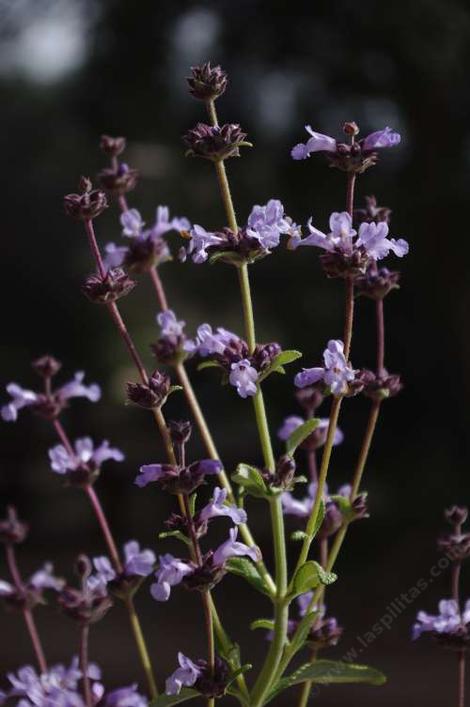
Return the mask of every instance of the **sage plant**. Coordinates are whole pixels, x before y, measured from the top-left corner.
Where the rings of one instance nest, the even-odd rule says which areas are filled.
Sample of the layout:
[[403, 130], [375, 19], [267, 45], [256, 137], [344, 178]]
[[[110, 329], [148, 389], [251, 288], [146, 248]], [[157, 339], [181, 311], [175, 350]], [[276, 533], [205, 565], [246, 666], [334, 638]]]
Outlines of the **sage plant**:
[[[85, 278], [81, 291], [108, 315], [135, 366], [136, 378], [126, 384], [127, 401], [150, 412], [163, 443], [164, 457], [144, 458], [133, 476], [140, 493], [170, 494], [176, 503], [170, 517], [158, 519], [159, 540], [155, 548], [141, 548], [137, 539], [128, 539], [119, 549], [97, 491], [103, 464], [124, 461], [124, 453], [106, 441], [96, 445], [87, 435], [72, 439], [63, 422], [63, 411], [75, 397], [97, 403], [101, 393], [97, 384], [87, 385], [81, 371], [70, 382], [55, 384], [62, 364], [49, 354], [32, 363], [41, 383], [29, 389], [12, 382], [7, 388], [10, 399], [1, 410], [4, 421], [15, 422], [21, 409], [42, 417], [56, 439], [49, 451], [50, 468], [69, 486], [81, 491], [94, 512], [104, 543], [91, 558], [79, 553], [74, 565], [75, 581], [55, 577], [49, 563], [26, 581], [19, 572], [17, 547], [26, 539], [27, 528], [11, 507], [0, 526], [10, 577], [0, 582], [0, 597], [23, 615], [38, 667], [25, 666], [7, 677], [1, 700], [17, 700], [20, 705], [75, 707], [131, 707], [172, 705], [203, 696], [209, 707], [227, 695], [247, 707], [258, 707], [281, 700], [283, 691], [299, 685], [298, 706], [307, 704], [313, 686], [340, 683], [382, 684], [386, 677], [376, 668], [325, 658], [323, 653], [340, 641], [343, 629], [336, 618], [328, 614], [324, 594], [337, 577], [333, 570], [351, 524], [369, 515], [362, 479], [383, 402], [400, 392], [400, 377], [385, 368], [384, 298], [398, 288], [399, 273], [381, 263], [390, 256], [402, 258], [409, 250], [405, 239], [390, 237], [390, 210], [369, 196], [359, 208], [355, 203], [356, 182], [364, 171], [376, 165], [380, 154], [400, 143], [400, 136], [388, 127], [361, 138], [356, 123], [345, 123], [341, 140], [319, 133], [307, 125], [308, 140], [292, 148], [292, 159], [305, 161], [315, 153], [345, 176], [345, 198], [324, 229], [311, 219], [301, 227], [276, 196], [255, 207], [242, 219], [237, 219], [226, 164], [252, 146], [240, 124], [219, 122], [215, 104], [228, 87], [227, 73], [209, 63], [191, 69], [188, 90], [207, 113], [184, 137], [187, 156], [201, 158], [214, 172], [225, 216], [219, 225], [196, 224], [159, 204], [153, 219], [143, 215], [129, 202], [139, 180], [138, 170], [121, 160], [127, 144], [123, 137], [102, 136], [100, 147], [108, 161], [98, 176], [99, 188], [82, 176], [78, 192], [64, 197], [65, 212], [83, 229], [95, 270]], [[261, 342], [257, 340], [250, 282], [258, 262], [279, 247], [295, 268], [295, 259], [319, 257], [326, 277], [343, 282], [345, 307], [343, 331], [332, 332], [321, 361], [307, 361], [303, 369], [294, 369], [302, 353], [284, 349], [281, 342]], [[191, 591], [199, 594], [208, 647], [205, 656], [175, 655], [175, 671], [169, 676], [154, 676], [160, 656], [151, 654], [136, 609], [137, 593], [149, 592], [156, 613], [175, 591]], [[209, 263], [224, 268], [239, 281], [240, 323], [235, 333], [216, 323], [202, 322], [193, 333], [187, 331], [183, 312], [174, 312], [164, 285], [165, 266], [173, 258], [181, 268], [203, 267], [211, 278]], [[240, 458], [235, 470], [226, 466], [192, 386], [188, 370], [195, 362], [199, 369], [216, 368], [227, 395], [238, 395], [254, 413], [260, 455], [253, 459]], [[104, 684], [92, 647], [93, 625], [106, 617], [117, 601], [125, 604], [142, 671], [131, 686], [117, 687]], [[227, 572], [263, 595], [270, 606], [268, 615], [253, 622], [252, 629], [261, 629], [265, 655], [261, 666], [244, 663], [243, 651], [228, 633], [216, 604]], [[350, 478], [335, 492], [327, 482], [335, 448], [349, 432], [339, 427], [340, 410], [360, 394], [370, 399], [370, 412]], [[45, 591], [78, 628], [77, 655], [65, 656], [62, 665], [50, 666], [33, 617]], [[117, 303], [132, 292], [140, 278], [148, 278], [154, 292], [156, 334], [151, 346], [155, 364], [147, 368]], [[376, 369], [362, 369], [352, 351], [354, 311], [368, 297], [375, 306]], [[298, 406], [297, 415], [290, 410], [274, 439], [268, 419], [263, 383], [274, 374], [292, 375], [292, 391]], [[268, 568], [248, 522], [259, 506], [269, 510], [274, 564]], [[96, 229], [101, 212], [110, 207], [116, 209], [116, 227], [123, 239], [102, 245]], [[164, 407], [172, 394], [179, 396], [180, 419], [168, 421]], [[206, 452], [202, 459], [192, 457], [191, 436], [199, 436]], [[212, 524], [225, 525], [225, 540], [217, 546], [211, 539]], [[165, 545], [169, 536], [180, 543], [180, 552], [173, 556]]]

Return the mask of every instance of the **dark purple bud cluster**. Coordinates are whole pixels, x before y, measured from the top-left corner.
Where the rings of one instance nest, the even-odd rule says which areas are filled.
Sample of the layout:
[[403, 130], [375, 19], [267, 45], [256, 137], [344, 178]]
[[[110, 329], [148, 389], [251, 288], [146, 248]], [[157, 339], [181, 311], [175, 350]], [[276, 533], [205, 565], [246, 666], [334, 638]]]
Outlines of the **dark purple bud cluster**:
[[191, 67], [191, 76], [187, 77], [189, 92], [194, 98], [205, 101], [211, 101], [216, 99], [224, 93], [227, 87], [228, 79], [226, 72], [218, 65], [213, 67], [208, 62], [198, 66]]
[[198, 123], [195, 128], [191, 129], [184, 135], [183, 140], [188, 149], [186, 155], [198, 157], [217, 162], [232, 157], [236, 157], [240, 156], [240, 147], [251, 146], [246, 140], [247, 135], [238, 124], [225, 124], [221, 126], [213, 126], [203, 123]]
[[363, 395], [375, 401], [379, 402], [385, 399], [396, 396], [402, 390], [403, 385], [399, 374], [390, 374], [384, 369], [379, 375], [370, 370], [364, 369], [359, 372], [358, 377], [363, 386]]
[[335, 278], [339, 277], [344, 278], [349, 277], [356, 278], [364, 274], [370, 259], [364, 248], [356, 248], [351, 254], [347, 254], [338, 250], [320, 255], [320, 261], [325, 274], [330, 278]]
[[266, 483], [270, 488], [285, 491], [291, 490], [295, 484], [295, 478], [296, 464], [293, 458], [289, 455], [285, 454], [280, 457], [276, 462], [275, 471], [271, 472], [267, 470], [262, 470], [261, 473]]
[[152, 409], [161, 407], [165, 402], [170, 391], [171, 383], [170, 377], [156, 369], [149, 379], [148, 384], [127, 382], [127, 396], [130, 401], [144, 408]]
[[117, 300], [127, 295], [133, 290], [137, 283], [129, 277], [123, 269], [119, 268], [109, 269], [104, 277], [97, 273], [89, 276], [81, 287], [82, 291], [89, 300], [98, 304], [108, 304]]
[[167, 242], [162, 238], [156, 238], [151, 234], [145, 237], [129, 239], [127, 250], [123, 263], [129, 271], [140, 274], [149, 271], [156, 266], [171, 259], [168, 248]]
[[365, 207], [363, 208], [354, 209], [353, 214], [353, 223], [358, 225], [363, 222], [371, 223], [372, 222], [378, 223], [383, 221], [389, 224], [392, 211], [389, 207], [381, 206], [377, 205], [377, 200], [374, 195], [364, 197]]
[[222, 697], [225, 693], [230, 677], [230, 670], [227, 662], [217, 655], [215, 658], [214, 669], [204, 660], [200, 659], [196, 663], [201, 672], [194, 686], [197, 691], [207, 698], [215, 698]]
[[104, 617], [114, 603], [109, 595], [106, 582], [98, 575], [92, 575], [92, 563], [86, 555], [80, 555], [75, 566], [81, 582], [81, 588], [66, 586], [58, 593], [58, 603], [63, 612], [69, 617], [83, 625], [96, 623]]
[[108, 207], [107, 199], [104, 192], [93, 188], [91, 182], [88, 178], [82, 177], [79, 184], [80, 194], [73, 193], [69, 194], [64, 197], [64, 207], [66, 214], [77, 220], [87, 221], [95, 219], [98, 216]]
[[387, 267], [377, 268], [373, 266], [369, 266], [364, 274], [355, 278], [356, 291], [359, 295], [364, 296], [377, 301], [382, 299], [389, 294], [389, 292], [395, 289], [399, 289], [400, 272], [396, 271], [390, 271]]
[[12, 505], [7, 508], [7, 513], [6, 518], [0, 520], [0, 543], [7, 545], [14, 544], [19, 544], [25, 541], [29, 530], [29, 526], [18, 518], [16, 510]]
[[102, 135], [100, 141], [100, 148], [102, 152], [111, 157], [116, 157], [123, 152], [126, 148], [126, 137], [112, 137], [108, 135]]
[[172, 494], [184, 494], [188, 495], [204, 483], [206, 475], [218, 474], [222, 470], [222, 466], [219, 461], [210, 459], [205, 459], [193, 463], [188, 466], [181, 466], [169, 464], [152, 464], [142, 466], [139, 474], [136, 479], [136, 483], [139, 487], [143, 487], [154, 481], [162, 490]]
[[138, 170], [131, 168], [125, 163], [118, 163], [117, 165], [102, 169], [98, 174], [98, 179], [103, 189], [119, 196], [131, 191], [136, 187], [139, 175]]
[[462, 527], [468, 517], [468, 509], [465, 507], [453, 506], [445, 511], [445, 517], [447, 521], [452, 527], [452, 531], [441, 536], [438, 540], [438, 548], [449, 556], [453, 561], [458, 563], [470, 556], [470, 533], [462, 531]]

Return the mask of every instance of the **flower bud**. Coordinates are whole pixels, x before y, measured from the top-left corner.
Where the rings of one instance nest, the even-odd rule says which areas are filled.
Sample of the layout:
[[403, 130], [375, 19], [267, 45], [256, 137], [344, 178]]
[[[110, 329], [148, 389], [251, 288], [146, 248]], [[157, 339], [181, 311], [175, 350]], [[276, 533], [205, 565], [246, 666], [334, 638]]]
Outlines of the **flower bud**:
[[296, 389], [295, 396], [299, 404], [307, 414], [307, 417], [313, 416], [314, 411], [320, 406], [324, 399], [323, 391], [324, 385], [321, 381], [321, 389], [315, 385], [309, 386], [302, 388]]
[[133, 280], [129, 278], [125, 271], [120, 268], [116, 268], [108, 271], [104, 279], [99, 274], [95, 274], [88, 277], [81, 288], [82, 291], [89, 300], [95, 303], [107, 304], [115, 301], [127, 295], [133, 290], [137, 283]]
[[357, 375], [357, 380], [361, 382], [363, 386], [363, 394], [367, 397], [377, 402], [397, 395], [403, 388], [399, 374], [389, 374], [385, 369], [379, 375], [369, 370], [364, 369]]
[[211, 67], [210, 62], [197, 66], [191, 67], [191, 76], [186, 78], [189, 88], [190, 94], [197, 99], [205, 101], [215, 100], [225, 92], [228, 80], [226, 72], [219, 66]]
[[225, 124], [221, 126], [213, 126], [202, 123], [198, 123], [195, 128], [188, 131], [183, 138], [183, 140], [188, 149], [186, 154], [200, 157], [214, 161], [219, 161], [224, 160], [230, 157], [237, 157], [240, 155], [239, 148], [242, 146], [251, 146], [246, 140], [246, 133], [243, 132], [238, 124]]
[[447, 522], [454, 526], [460, 526], [465, 523], [468, 517], [468, 508], [456, 506], [452, 506], [451, 508], [445, 510], [444, 515]]
[[116, 157], [124, 151], [126, 147], [126, 138], [122, 137], [113, 137], [106, 135], [102, 135], [100, 141], [100, 149], [106, 154], [112, 157]]
[[346, 135], [351, 136], [355, 136], [359, 134], [359, 128], [357, 124], [353, 121], [349, 122], [344, 123], [343, 127], [343, 131]]
[[106, 195], [103, 191], [92, 189], [90, 180], [82, 177], [80, 185], [83, 189], [83, 193], [79, 194], [69, 194], [64, 197], [64, 209], [67, 214], [77, 220], [92, 220], [101, 214], [108, 206]]
[[189, 440], [191, 436], [192, 432], [192, 424], [188, 421], [169, 421], [168, 427], [173, 444], [186, 444]]
[[29, 528], [27, 524], [19, 520], [17, 515], [16, 510], [12, 505], [7, 508], [7, 518], [0, 520], [0, 542], [6, 544], [18, 544], [23, 542], [26, 538], [28, 534]]
[[102, 169], [98, 175], [98, 179], [102, 187], [108, 191], [118, 195], [122, 195], [134, 189], [137, 183], [139, 174], [138, 170], [129, 168], [128, 164], [122, 163], [116, 168], [111, 167]]
[[130, 401], [144, 408], [150, 409], [160, 407], [165, 402], [169, 392], [171, 382], [168, 376], [156, 370], [150, 378], [148, 384], [136, 383], [127, 382], [127, 396]]
[[56, 375], [61, 368], [63, 364], [52, 356], [48, 355], [45, 355], [37, 359], [32, 362], [32, 366], [36, 373], [40, 376], [45, 379], [49, 379]]
[[274, 473], [268, 471], [262, 472], [263, 477], [269, 486], [276, 489], [289, 490], [293, 487], [294, 478], [296, 469], [296, 465], [294, 460], [290, 455], [284, 454], [277, 460]]
[[354, 282], [358, 294], [377, 301], [382, 299], [391, 291], [395, 289], [399, 289], [400, 272], [396, 271], [391, 271], [384, 267], [377, 270], [374, 268], [369, 267], [365, 273], [355, 278]]

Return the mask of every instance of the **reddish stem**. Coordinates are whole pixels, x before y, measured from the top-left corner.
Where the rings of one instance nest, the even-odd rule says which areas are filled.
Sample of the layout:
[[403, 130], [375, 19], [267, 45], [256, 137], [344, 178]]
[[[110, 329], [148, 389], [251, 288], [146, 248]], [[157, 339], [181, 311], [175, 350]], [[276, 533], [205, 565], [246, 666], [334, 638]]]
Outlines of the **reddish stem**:
[[96, 517], [101, 529], [115, 568], [118, 574], [123, 573], [123, 568], [115, 542], [112, 534], [103, 508], [94, 488], [91, 484], [85, 484], [84, 489], [91, 503]]
[[79, 654], [80, 669], [82, 673], [83, 688], [86, 707], [92, 707], [93, 703], [90, 680], [88, 673], [89, 669], [88, 658], [88, 648], [89, 628], [88, 624], [83, 624], [81, 627]]
[[[34, 619], [31, 609], [25, 605], [22, 609], [22, 611], [26, 626], [30, 636], [31, 641], [38, 665], [41, 673], [47, 673], [47, 664], [41, 642]], [[9, 571], [16, 589], [21, 595], [25, 590], [23, 583], [16, 561], [14, 546], [8, 543], [5, 547], [6, 553], [6, 558]]]
[[382, 298], [376, 301], [376, 317], [377, 339], [377, 358], [376, 363], [377, 371], [376, 371], [379, 376], [384, 372], [385, 346], [384, 310], [384, 303]]
[[161, 310], [164, 311], [169, 309], [168, 303], [162, 282], [160, 277], [158, 271], [157, 267], [153, 267], [149, 270], [149, 274], [153, 285], [157, 295], [157, 297]]
[[148, 384], [148, 376], [143, 363], [127, 328], [123, 320], [116, 303], [107, 303], [107, 308], [130, 355], [135, 365], [144, 384]]
[[86, 220], [84, 223], [90, 247], [97, 267], [97, 271], [101, 278], [106, 279], [107, 271], [104, 264], [99, 247], [97, 242], [92, 220]]

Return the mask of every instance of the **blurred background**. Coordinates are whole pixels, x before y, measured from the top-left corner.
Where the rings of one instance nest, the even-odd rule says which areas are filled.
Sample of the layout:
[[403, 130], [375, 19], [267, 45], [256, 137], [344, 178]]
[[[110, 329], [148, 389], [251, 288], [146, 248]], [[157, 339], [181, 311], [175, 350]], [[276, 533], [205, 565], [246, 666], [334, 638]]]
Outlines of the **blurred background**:
[[[63, 381], [82, 368], [104, 388], [99, 405], [79, 401], [65, 413], [65, 423], [71, 435], [107, 438], [126, 452], [126, 462], [107, 466], [97, 485], [120, 543], [133, 536], [159, 552], [180, 550], [170, 542], [155, 542], [172, 502], [152, 489], [141, 491], [132, 484], [139, 464], [162, 460], [162, 450], [148, 414], [124, 405], [124, 382], [136, 378], [106, 313], [83, 297], [78, 287], [92, 268], [83, 231], [63, 215], [62, 195], [75, 190], [81, 174], [93, 176], [107, 161], [97, 148], [101, 133], [128, 136], [127, 162], [141, 171], [140, 183], [129, 199], [150, 223], [158, 203], [210, 229], [225, 225], [212, 165], [185, 157], [180, 135], [204, 117], [203, 106], [188, 95], [184, 78], [190, 65], [209, 59], [228, 70], [231, 85], [217, 106], [222, 120], [241, 123], [255, 147], [227, 165], [239, 216], [244, 221], [253, 204], [280, 197], [293, 219], [304, 224], [312, 214], [318, 227], [325, 228], [330, 211], [344, 208], [345, 175], [329, 168], [320, 155], [299, 164], [288, 157], [293, 144], [305, 140], [304, 123], [339, 138], [344, 120], [356, 120], [364, 134], [389, 124], [403, 135], [400, 147], [383, 153], [377, 166], [358, 179], [357, 204], [369, 193], [393, 209], [392, 235], [408, 239], [412, 252], [402, 263], [402, 288], [386, 300], [387, 366], [403, 375], [406, 387], [400, 396], [385, 404], [365, 480], [370, 496], [371, 518], [352, 527], [337, 567], [340, 579], [327, 595], [328, 608], [345, 628], [342, 642], [328, 656], [342, 656], [387, 613], [387, 606], [428, 574], [438, 558], [435, 545], [445, 505], [469, 502], [468, 396], [470, 391], [468, 258], [470, 251], [466, 220], [470, 172], [470, 9], [466, 1], [398, 0], [391, 6], [372, 0], [305, 3], [255, 0], [167, 2], [0, 0], [0, 51], [2, 242], [0, 383], [37, 384], [29, 362], [47, 351], [63, 361]], [[47, 449], [57, 441], [47, 423], [24, 413], [17, 424], [1, 424], [0, 506], [14, 503], [31, 525], [31, 538], [19, 551], [25, 575], [50, 557], [69, 579], [76, 554], [104, 549], [84, 495], [63, 485], [48, 468]], [[342, 336], [342, 283], [324, 278], [313, 248], [290, 252], [281, 248], [251, 269], [259, 339], [304, 351], [304, 365], [316, 365], [327, 339]], [[455, 659], [428, 641], [410, 643], [410, 629], [419, 608], [434, 613], [439, 598], [450, 594], [447, 575], [440, 576], [357, 659], [383, 669], [390, 680], [385, 687], [324, 688], [315, 701], [325, 705], [441, 705], [452, 701]], [[212, 267], [173, 262], [160, 269], [172, 306], [192, 331], [203, 320], [243, 333], [235, 272], [223, 264]], [[204, 654], [204, 638], [199, 596], [176, 590], [168, 606], [154, 603], [145, 588], [137, 598], [160, 681], [175, 668], [177, 649], [193, 657]], [[261, 461], [250, 404], [219, 384], [212, 371], [194, 372], [194, 383], [229, 471], [239, 461]], [[93, 630], [92, 657], [102, 665], [108, 685], [131, 683], [139, 673], [124, 610], [118, 606]], [[258, 660], [267, 643], [247, 628], [252, 619], [266, 614], [270, 609], [237, 578], [229, 577], [214, 592], [230, 633], [242, 644], [244, 661]], [[131, 296], [122, 301], [122, 311], [149, 367], [153, 364], [149, 345], [156, 337], [156, 304], [148, 282], [143, 279]], [[368, 412], [367, 400], [347, 400], [341, 420], [346, 442], [335, 452], [330, 484], [334, 487], [349, 480]], [[67, 660], [77, 649], [77, 629], [68, 619], [47, 607], [36, 612], [50, 661]], [[5, 613], [0, 616], [0, 673], [33, 660], [21, 617]], [[299, 414], [292, 387], [293, 365], [285, 379], [271, 379], [264, 387], [273, 431], [287, 414]], [[373, 303], [359, 300], [352, 358], [356, 366], [374, 365]], [[268, 563], [272, 561], [265, 507], [252, 502], [249, 516]], [[121, 238], [117, 209], [112, 207], [96, 222], [100, 243]], [[182, 396], [174, 395], [167, 407], [168, 418], [187, 416]], [[191, 449], [195, 459], [202, 452], [196, 434]], [[215, 530], [215, 543], [227, 532], [225, 526]], [[169, 237], [175, 253], [180, 244], [175, 234]], [[285, 694], [284, 704], [293, 704], [294, 692]]]

